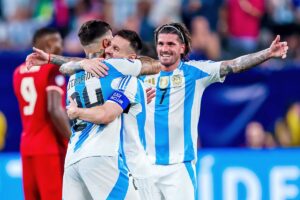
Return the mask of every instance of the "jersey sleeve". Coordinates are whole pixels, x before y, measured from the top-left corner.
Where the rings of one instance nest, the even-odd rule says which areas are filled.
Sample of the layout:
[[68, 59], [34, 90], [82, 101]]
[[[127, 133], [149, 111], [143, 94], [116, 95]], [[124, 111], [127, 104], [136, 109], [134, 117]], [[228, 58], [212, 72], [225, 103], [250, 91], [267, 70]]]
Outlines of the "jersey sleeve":
[[109, 66], [107, 67], [113, 67], [122, 74], [126, 76], [126, 75], [137, 76], [139, 75], [141, 71], [142, 65], [140, 60], [139, 60], [121, 59], [108, 59], [103, 62]]
[[[224, 82], [225, 78], [226, 77], [221, 78], [220, 74], [220, 70], [221, 62], [216, 62], [212, 61], [208, 60], [210, 61], [190, 61], [185, 64], [187, 64], [192, 66], [203, 72], [202, 75], [202, 77], [204, 72], [205, 76], [205, 79], [203, 79], [205, 85], [207, 86], [213, 83], [218, 82]], [[196, 72], [195, 75], [197, 74]]]
[[124, 77], [120, 79], [117, 86], [113, 88], [119, 93], [120, 93], [124, 94], [129, 101], [130, 104], [136, 104], [140, 103], [140, 99], [138, 93], [138, 85], [137, 78], [132, 76], [124, 76]]
[[66, 80], [64, 76], [60, 73], [58, 67], [53, 67], [50, 69], [49, 76], [49, 77], [46, 89], [47, 91], [51, 90], [55, 90], [62, 94], [63, 96], [63, 104], [64, 106], [66, 102], [64, 101], [66, 96]]

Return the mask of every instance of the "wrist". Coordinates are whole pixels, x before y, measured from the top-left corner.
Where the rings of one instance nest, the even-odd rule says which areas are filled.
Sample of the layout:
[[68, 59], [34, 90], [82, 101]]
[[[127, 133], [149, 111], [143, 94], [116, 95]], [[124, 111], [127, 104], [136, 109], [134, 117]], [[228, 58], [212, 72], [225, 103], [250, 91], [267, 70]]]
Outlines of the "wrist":
[[273, 58], [273, 54], [272, 53], [271, 48], [267, 48], [266, 50], [266, 54], [268, 59]]
[[82, 61], [78, 61], [77, 64], [80, 69], [84, 69], [83, 61], [85, 60], [80, 60]]
[[81, 108], [79, 108], [77, 107], [74, 111], [74, 116], [76, 119], [80, 118]]
[[50, 64], [51, 60], [51, 55], [52, 54], [48, 53], [48, 62], [46, 63]]

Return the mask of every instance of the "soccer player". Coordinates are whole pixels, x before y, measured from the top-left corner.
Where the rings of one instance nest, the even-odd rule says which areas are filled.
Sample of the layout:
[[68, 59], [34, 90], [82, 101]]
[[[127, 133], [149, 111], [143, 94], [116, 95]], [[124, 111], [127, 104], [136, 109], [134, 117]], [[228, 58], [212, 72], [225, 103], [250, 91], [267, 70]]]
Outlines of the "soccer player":
[[[21, 137], [21, 145], [20, 149], [22, 161], [24, 196], [26, 200], [38, 199], [53, 200], [61, 200], [62, 194], [62, 185], [65, 154], [67, 147], [67, 142], [70, 135], [70, 129], [69, 120], [64, 109], [65, 105], [66, 85], [64, 76], [60, 74], [59, 69], [52, 64], [48, 64], [41, 66], [34, 66], [29, 72], [24, 63], [16, 68], [13, 77], [13, 81], [14, 91], [19, 103], [19, 107], [22, 121], [23, 129]], [[43, 28], [35, 32], [33, 39], [33, 45], [49, 53], [61, 54], [62, 50], [62, 38], [57, 30], [48, 28]]]
[[[129, 91], [133, 94], [128, 94], [128, 91], [124, 91], [130, 96], [134, 96], [136, 102], [130, 105], [129, 111], [122, 115], [123, 129], [121, 137], [123, 154], [123, 158], [126, 160], [129, 170], [132, 174], [140, 196], [144, 200], [153, 200], [152, 194], [153, 186], [151, 165], [146, 155], [145, 148], [145, 133], [144, 129], [146, 112], [146, 98], [145, 90], [142, 83], [139, 81], [135, 81], [131, 84], [131, 88]], [[136, 59], [139, 50], [141, 49], [142, 43], [137, 33], [129, 30], [122, 30], [117, 32], [111, 42], [110, 46], [105, 49], [106, 58], [119, 58]], [[70, 119], [78, 119], [88, 121], [97, 124], [105, 124], [109, 123], [117, 117], [122, 114], [123, 110], [120, 106], [112, 112], [109, 107], [109, 103], [104, 103], [103, 106], [98, 106], [90, 108], [78, 108], [77, 104], [71, 100], [71, 104], [69, 105], [68, 112]], [[121, 82], [128, 79], [126, 76]]]
[[[88, 199], [92, 198], [101, 199], [111, 198], [116, 199], [124, 199], [128, 185], [128, 179], [126, 171], [122, 166], [118, 151], [121, 123], [120, 118], [118, 118], [106, 126], [93, 124], [82, 120], [76, 120], [72, 127], [72, 135], [68, 147], [68, 151], [65, 163], [65, 170], [63, 188], [63, 199]], [[80, 71], [70, 77], [68, 88], [68, 96], [75, 100], [79, 107], [90, 107], [102, 104], [111, 96], [110, 101], [111, 111], [116, 110], [116, 104], [119, 104], [123, 109], [127, 108], [125, 104], [135, 100], [119, 92], [114, 92], [114, 79], [120, 78], [124, 75], [137, 75], [141, 73], [157, 72], [160, 68], [159, 63], [149, 59], [132, 60], [120, 59], [111, 59], [104, 62], [109, 68], [109, 75], [101, 79], [94, 77], [91, 73]], [[84, 48], [86, 55], [102, 56], [104, 49], [108, 46], [112, 36], [111, 29], [107, 23], [95, 20], [92, 20], [82, 25], [79, 34], [80, 41]], [[30, 55], [27, 59], [27, 63], [30, 65], [47, 61], [55, 62], [60, 64], [70, 59], [47, 53], [37, 49], [37, 53]], [[75, 62], [71, 62], [71, 70], [69, 70], [70, 63], [61, 66], [62, 71], [71, 73], [82, 68]], [[128, 78], [122, 85], [122, 89], [126, 90], [128, 85], [130, 85], [134, 78]], [[79, 61], [87, 63], [89, 60]]]
[[217, 62], [207, 61], [184, 61], [185, 57], [190, 51], [191, 42], [190, 35], [185, 26], [179, 23], [172, 23], [158, 27], [155, 32], [155, 36], [156, 48], [160, 63], [163, 65], [162, 70], [159, 74], [144, 77], [144, 81], [148, 86], [156, 88], [156, 96], [147, 107], [146, 130], [146, 150], [149, 155], [151, 161], [154, 165], [154, 179], [156, 186], [159, 190], [155, 199], [189, 200], [197, 198], [195, 196], [197, 182], [196, 177], [195, 166], [197, 155], [197, 141], [198, 133], [197, 126], [200, 114], [200, 108], [202, 95], [205, 88], [215, 82], [223, 82], [225, 77], [229, 74], [234, 73], [238, 73], [251, 68], [271, 58], [278, 57], [286, 58], [288, 47], [286, 42], [280, 42], [280, 37], [277, 36], [269, 48], [255, 53], [236, 58], [236, 59]]

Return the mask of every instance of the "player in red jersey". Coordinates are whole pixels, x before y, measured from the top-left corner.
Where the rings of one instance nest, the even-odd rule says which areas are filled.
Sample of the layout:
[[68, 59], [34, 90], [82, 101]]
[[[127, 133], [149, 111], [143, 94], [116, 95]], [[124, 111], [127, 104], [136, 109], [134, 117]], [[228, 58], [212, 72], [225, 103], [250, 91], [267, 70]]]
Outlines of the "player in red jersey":
[[[21, 137], [21, 151], [23, 175], [23, 183], [25, 200], [35, 200], [39, 199], [46, 200], [62, 200], [62, 182], [64, 162], [68, 139], [70, 135], [70, 125], [65, 110], [65, 101], [66, 87], [65, 78], [59, 72], [59, 67], [53, 67], [53, 64], [47, 64], [44, 66], [35, 66], [28, 72], [25, 63], [16, 68], [13, 77], [13, 82], [15, 94], [18, 100], [21, 117], [22, 121], [23, 129]], [[59, 33], [55, 29], [43, 28], [36, 32], [33, 38], [33, 46], [37, 46], [41, 49], [48, 53], [62, 54], [62, 39]]]

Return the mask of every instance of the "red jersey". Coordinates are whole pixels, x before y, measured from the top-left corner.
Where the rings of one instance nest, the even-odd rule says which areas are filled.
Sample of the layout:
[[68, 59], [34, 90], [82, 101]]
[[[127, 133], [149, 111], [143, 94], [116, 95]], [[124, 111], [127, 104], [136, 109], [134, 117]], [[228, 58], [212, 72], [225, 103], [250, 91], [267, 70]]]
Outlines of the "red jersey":
[[55, 86], [61, 88], [64, 92], [62, 106], [65, 106], [66, 82], [64, 76], [60, 74], [59, 69], [56, 65], [49, 64], [42, 66], [35, 66], [29, 72], [24, 63], [14, 70], [13, 81], [14, 91], [19, 103], [19, 108], [21, 116], [23, 129], [21, 137], [21, 151], [22, 155], [58, 154], [65, 152], [67, 147], [67, 140], [60, 136], [53, 125], [47, 110], [47, 97], [46, 88], [50, 86]]
[[[239, 3], [239, 0], [228, 0], [228, 6], [229, 10], [228, 15], [229, 15], [228, 20], [228, 26], [231, 36], [240, 37], [248, 37], [257, 38], [259, 34], [260, 24], [261, 18], [252, 16], [244, 11], [242, 9]], [[264, 11], [264, 0], [249, 0], [249, 3], [259, 11], [263, 13]]]

